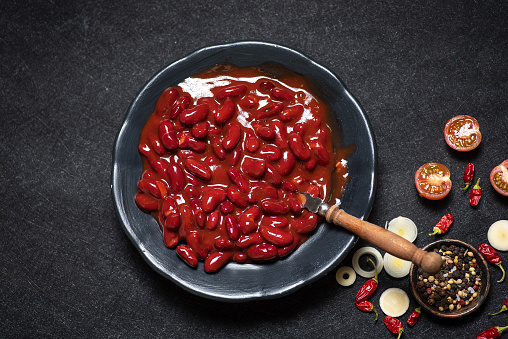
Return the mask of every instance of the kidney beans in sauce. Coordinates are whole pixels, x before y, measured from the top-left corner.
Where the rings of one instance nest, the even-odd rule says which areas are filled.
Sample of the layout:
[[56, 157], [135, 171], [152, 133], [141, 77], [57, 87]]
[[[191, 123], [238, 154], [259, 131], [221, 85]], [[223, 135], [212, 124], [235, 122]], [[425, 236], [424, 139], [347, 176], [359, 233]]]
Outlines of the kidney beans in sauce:
[[[214, 272], [231, 260], [250, 263], [285, 256], [306, 240], [316, 224], [314, 213], [294, 207], [294, 191], [315, 192], [327, 201], [340, 197], [344, 189], [347, 169], [343, 166], [334, 172], [334, 165], [349, 153], [343, 149], [333, 151], [332, 138], [324, 138], [322, 134], [333, 135], [327, 122], [330, 115], [328, 106], [310, 91], [311, 85], [304, 77], [279, 66], [263, 66], [242, 68], [227, 64], [219, 64], [185, 80], [177, 86], [168, 88], [162, 93], [140, 135], [139, 148], [143, 161], [143, 173], [150, 173], [151, 186], [168, 188], [160, 190], [140, 190], [135, 197], [139, 207], [154, 217], [164, 231], [167, 247], [187, 244], [178, 248], [178, 255], [191, 266], [195, 266], [196, 258], [205, 261], [205, 271]], [[165, 219], [173, 214], [163, 213], [164, 198], [174, 201], [181, 212], [179, 225]], [[151, 166], [160, 162], [167, 164], [166, 173]], [[276, 225], [260, 227], [261, 221], [277, 220]], [[164, 149], [154, 147], [153, 139], [158, 136]], [[292, 114], [291, 107], [298, 107], [297, 114]], [[301, 220], [314, 220], [303, 225]], [[200, 212], [198, 221], [195, 215], [196, 210]], [[171, 100], [167, 100], [167, 93], [171, 93]], [[254, 205], [259, 213], [252, 213]], [[316, 153], [316, 143], [320, 146]]]

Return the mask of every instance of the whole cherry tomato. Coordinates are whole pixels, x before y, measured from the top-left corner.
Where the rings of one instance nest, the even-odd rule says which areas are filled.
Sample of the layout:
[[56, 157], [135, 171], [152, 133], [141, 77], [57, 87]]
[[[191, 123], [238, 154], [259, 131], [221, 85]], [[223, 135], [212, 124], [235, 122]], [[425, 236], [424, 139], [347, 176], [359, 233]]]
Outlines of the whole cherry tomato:
[[490, 180], [491, 184], [496, 191], [504, 196], [508, 196], [508, 159], [507, 159], [493, 169], [490, 174]]
[[418, 191], [421, 196], [430, 200], [438, 200], [447, 196], [451, 189], [452, 183], [450, 177], [450, 172], [447, 167], [439, 163], [426, 163], [417, 170], [415, 174], [415, 184]]
[[473, 150], [479, 145], [482, 139], [482, 135], [479, 129], [478, 121], [473, 117], [466, 115], [459, 115], [448, 120], [445, 126], [444, 133], [446, 143], [453, 149], [455, 150], [464, 152]]

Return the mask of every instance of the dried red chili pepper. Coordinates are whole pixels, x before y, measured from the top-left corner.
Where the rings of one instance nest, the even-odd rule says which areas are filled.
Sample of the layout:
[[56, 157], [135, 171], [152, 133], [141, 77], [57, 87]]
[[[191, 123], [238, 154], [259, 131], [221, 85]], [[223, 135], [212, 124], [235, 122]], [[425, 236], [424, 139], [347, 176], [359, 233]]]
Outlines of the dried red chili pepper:
[[471, 184], [473, 179], [474, 173], [474, 165], [471, 163], [469, 163], [466, 167], [463, 178], [465, 186], [466, 187], [461, 188], [461, 190], [467, 190]]
[[393, 333], [398, 335], [397, 339], [399, 339], [404, 331], [403, 326], [400, 320], [397, 319], [390, 316], [386, 316], [384, 319], [384, 323], [388, 330]]
[[477, 206], [480, 200], [481, 196], [481, 188], [479, 185], [480, 177], [477, 182], [473, 188], [470, 193], [470, 205], [474, 207]]
[[498, 281], [497, 282], [499, 283], [503, 281], [505, 277], [505, 271], [502, 266], [502, 261], [496, 250], [489, 245], [484, 243], [483, 243], [479, 245], [478, 249], [485, 259], [491, 263], [494, 264], [500, 268], [502, 272], [502, 278]]
[[504, 327], [501, 327], [498, 326], [490, 328], [486, 330], [485, 330], [479, 334], [478, 334], [476, 338], [479, 339], [493, 339], [498, 338], [500, 337], [502, 332], [508, 328], [508, 326]]
[[508, 310], [508, 298], [507, 298], [504, 303], [500, 311], [499, 311], [495, 313], [490, 314], [490, 313], [487, 315], [491, 316], [496, 315]]
[[443, 234], [447, 232], [449, 229], [454, 220], [454, 215], [450, 213], [449, 213], [445, 215], [444, 215], [436, 225], [433, 229], [433, 233], [428, 234], [430, 235]]
[[359, 309], [366, 312], [375, 312], [376, 316], [374, 321], [377, 321], [378, 319], [378, 313], [373, 304], [370, 302], [366, 300], [363, 300], [365, 301], [355, 303], [355, 304], [357, 307]]
[[417, 307], [410, 315], [407, 321], [407, 324], [411, 326], [414, 326], [418, 320], [421, 313], [421, 307]]
[[376, 289], [378, 285], [378, 277], [377, 268], [374, 262], [373, 262], [370, 258], [366, 260], [370, 261], [373, 264], [374, 268], [375, 274], [374, 278], [372, 278], [365, 282], [357, 293], [355, 297], [355, 303], [359, 303], [363, 301], [368, 299], [374, 292]]

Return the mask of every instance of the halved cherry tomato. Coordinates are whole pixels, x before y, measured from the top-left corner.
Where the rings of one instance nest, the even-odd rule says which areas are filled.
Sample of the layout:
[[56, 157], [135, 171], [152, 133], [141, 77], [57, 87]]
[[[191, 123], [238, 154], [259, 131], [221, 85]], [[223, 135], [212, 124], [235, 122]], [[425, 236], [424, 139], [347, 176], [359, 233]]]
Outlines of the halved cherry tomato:
[[446, 166], [438, 163], [426, 163], [417, 170], [415, 174], [415, 184], [418, 191], [421, 196], [430, 200], [438, 200], [444, 198], [450, 192], [452, 184], [450, 177], [450, 172]]
[[496, 191], [504, 196], [508, 196], [508, 159], [507, 159], [493, 169], [490, 174], [490, 180], [491, 184]]
[[458, 115], [447, 121], [444, 131], [445, 140], [448, 145], [455, 150], [464, 152], [465, 151], [470, 151], [476, 148], [480, 144], [482, 137], [479, 127], [478, 121], [473, 117], [466, 115]]

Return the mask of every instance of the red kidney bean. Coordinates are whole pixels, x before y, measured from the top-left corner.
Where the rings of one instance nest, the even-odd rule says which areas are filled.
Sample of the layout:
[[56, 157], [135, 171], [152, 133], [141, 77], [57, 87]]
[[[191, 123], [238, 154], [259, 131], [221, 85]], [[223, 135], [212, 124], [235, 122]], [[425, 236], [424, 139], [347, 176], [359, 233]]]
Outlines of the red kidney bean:
[[165, 159], [161, 158], [160, 159], [156, 159], [149, 161], [151, 166], [161, 178], [167, 182], [169, 182], [169, 178], [167, 174], [167, 169], [169, 166], [169, 164]]
[[210, 181], [212, 178], [212, 172], [208, 166], [195, 159], [191, 158], [187, 158], [184, 163], [187, 170], [188, 171], [200, 179], [204, 181]]
[[233, 102], [230, 98], [227, 98], [224, 102], [222, 106], [217, 110], [214, 117], [216, 122], [219, 124], [223, 125], [224, 124], [232, 118], [235, 112], [235, 106]]
[[140, 179], [156, 179], [156, 177], [155, 173], [151, 170], [145, 170], [142, 174], [142, 178]]
[[202, 121], [192, 126], [191, 133], [192, 136], [197, 139], [202, 139], [206, 137], [207, 137], [208, 133], [209, 123], [208, 121]]
[[239, 105], [245, 110], [254, 109], [258, 107], [259, 103], [258, 104], [258, 100], [255, 96], [251, 95], [246, 95], [239, 101]]
[[180, 258], [190, 266], [195, 268], [198, 264], [198, 259], [197, 257], [189, 247], [185, 245], [178, 245], [176, 248], [176, 252]]
[[178, 90], [175, 88], [170, 87], [165, 89], [161, 96], [162, 100], [159, 101], [158, 104], [156, 112], [157, 115], [162, 116], [168, 115], [170, 111], [170, 109], [179, 95]]
[[234, 210], [234, 205], [228, 200], [226, 200], [222, 202], [220, 206], [220, 211], [224, 214], [228, 214], [233, 212]]
[[304, 135], [306, 131], [306, 124], [301, 123], [297, 123], [293, 128], [293, 132], [298, 134], [303, 138]]
[[138, 147], [139, 152], [143, 155], [150, 161], [158, 158], [158, 156], [156, 154], [148, 144], [140, 144]]
[[264, 160], [255, 158], [245, 157], [242, 164], [242, 171], [249, 176], [255, 179], [257, 179], [261, 178], [265, 174], [266, 168], [266, 163]]
[[226, 194], [228, 198], [232, 203], [241, 208], [243, 208], [247, 207], [248, 203], [247, 201], [239, 189], [233, 186], [229, 186], [226, 191]]
[[185, 234], [189, 233], [191, 230], [192, 232], [195, 227], [194, 216], [190, 207], [186, 205], [180, 205], [179, 204], [178, 209], [180, 216], [180, 223], [181, 231]]
[[260, 156], [269, 161], [274, 162], [278, 161], [281, 158], [282, 154], [280, 148], [270, 144], [268, 144], [261, 147], [260, 152]]
[[153, 195], [143, 193], [141, 192], [137, 192], [135, 196], [135, 200], [138, 206], [142, 209], [148, 211], [154, 211], [158, 210], [159, 206], [159, 200], [152, 196]]
[[243, 249], [247, 248], [253, 245], [261, 244], [264, 241], [260, 234], [256, 232], [257, 233], [253, 233], [246, 235], [240, 235], [238, 239], [235, 243], [236, 247]]
[[185, 186], [186, 182], [185, 174], [183, 170], [179, 165], [174, 163], [170, 163], [167, 170], [168, 175], [170, 179], [170, 187], [173, 193], [177, 193], [181, 191]]
[[270, 185], [264, 182], [254, 182], [250, 191], [247, 197], [247, 200], [251, 203], [256, 204], [260, 201], [267, 198], [277, 199], [278, 198], [278, 194], [276, 189]]
[[223, 148], [227, 151], [231, 151], [236, 148], [240, 140], [241, 136], [241, 129], [239, 125], [235, 123], [232, 123], [228, 128], [226, 132], [226, 134], [222, 142], [222, 144]]
[[282, 230], [282, 229], [271, 226], [262, 226], [259, 228], [259, 232], [264, 239], [268, 242], [277, 246], [283, 247], [288, 245], [293, 242], [293, 234], [290, 232]]
[[237, 97], [241, 96], [246, 93], [247, 89], [247, 86], [243, 85], [234, 85], [221, 89], [216, 95], [217, 100], [222, 100], [226, 98]]
[[284, 101], [289, 101], [294, 99], [295, 97], [295, 95], [289, 91], [288, 90], [276, 87], [274, 87], [271, 91], [271, 95], [274, 99]]
[[267, 119], [271, 117], [277, 116], [283, 110], [284, 106], [283, 104], [279, 103], [270, 103], [258, 110], [257, 117], [258, 120], [262, 120]]
[[282, 184], [282, 188], [290, 192], [291, 192], [295, 193], [299, 191], [298, 190], [295, 184], [289, 181], [285, 180], [283, 180]]
[[305, 192], [310, 194], [311, 195], [315, 197], [318, 197], [320, 194], [320, 188], [317, 186], [313, 184], [309, 184], [309, 185], [305, 191]]
[[257, 229], [258, 225], [257, 221], [261, 214], [260, 208], [257, 206], [251, 206], [242, 213], [239, 220], [239, 225], [240, 229], [243, 234], [247, 234], [251, 233]]
[[291, 222], [290, 226], [291, 230], [299, 234], [308, 233], [315, 229], [317, 225], [317, 215], [313, 213], [309, 212], [298, 218], [296, 218]]
[[212, 140], [211, 145], [212, 143], [212, 149], [215, 156], [220, 160], [224, 160], [226, 157], [226, 153], [222, 145], [222, 143], [219, 137], [214, 137]]
[[330, 156], [328, 152], [321, 142], [317, 140], [313, 140], [309, 145], [311, 149], [317, 157], [320, 165], [324, 166], [328, 165], [328, 164], [330, 160]]
[[264, 199], [261, 203], [261, 207], [262, 211], [268, 214], [277, 215], [283, 215], [289, 212], [289, 206], [284, 201], [273, 199]]
[[214, 138], [221, 135], [223, 131], [223, 128], [221, 127], [214, 126], [210, 126], [208, 130], [208, 137], [210, 138]]
[[286, 217], [282, 216], [268, 216], [264, 215], [262, 219], [260, 224], [263, 226], [270, 226], [279, 228], [283, 228], [288, 227], [289, 223]]
[[264, 178], [266, 181], [274, 186], [279, 186], [282, 182], [282, 177], [276, 168], [269, 163], [267, 161], [266, 165], [266, 169]]
[[262, 139], [269, 142], [275, 140], [275, 131], [271, 128], [267, 126], [260, 126], [256, 128], [255, 127], [255, 131], [258, 136]]
[[237, 252], [235, 254], [234, 252], [232, 259], [233, 261], [242, 263], [247, 261], [247, 255], [245, 253]]
[[200, 187], [198, 186], [191, 185], [187, 185], [184, 189], [183, 196], [186, 201], [188, 201], [192, 199], [196, 199], [200, 197], [201, 196]]
[[215, 248], [219, 250], [229, 250], [233, 249], [235, 245], [234, 244], [230, 239], [227, 239], [223, 237], [218, 237], [220, 238], [216, 238], [214, 244]]
[[289, 254], [295, 249], [299, 242], [299, 238], [298, 236], [294, 236], [293, 238], [293, 242], [289, 245], [282, 248], [278, 248], [278, 256], [281, 257], [287, 256]]
[[286, 108], [280, 113], [279, 117], [281, 121], [286, 122], [287, 122], [298, 119], [301, 117], [304, 111], [304, 107], [303, 106], [298, 104], [299, 105], [291, 106]]
[[259, 88], [262, 93], [266, 93], [268, 92], [276, 86], [271, 82], [269, 81], [263, 81], [259, 84]]
[[302, 212], [302, 205], [300, 201], [295, 194], [288, 194], [286, 197], [290, 209], [294, 214], [298, 214]]
[[191, 98], [188, 94], [181, 96], [175, 103], [171, 111], [170, 112], [170, 119], [174, 119], [180, 115], [180, 113], [189, 106], [191, 102]]
[[188, 172], [185, 172], [185, 173], [188, 183], [194, 186], [199, 186], [201, 184], [200, 182], [195, 176]]
[[187, 131], [184, 131], [179, 133], [177, 137], [179, 141], [179, 147], [182, 149], [196, 151], [194, 152], [200, 153], [204, 152], [206, 148], [206, 144], [204, 141], [198, 140], [197, 140], [193, 137], [192, 137], [191, 133]]
[[229, 178], [234, 184], [238, 186], [239, 189], [244, 193], [248, 193], [250, 188], [250, 184], [248, 179], [243, 175], [241, 171], [235, 168], [230, 168], [227, 173]]
[[204, 212], [209, 213], [216, 209], [219, 204], [226, 199], [226, 192], [221, 188], [213, 188], [208, 191], [204, 193], [203, 192], [202, 203], [202, 208]]
[[313, 158], [310, 159], [310, 160], [305, 163], [305, 169], [310, 172], [314, 170], [316, 168], [317, 164], [317, 160]]
[[259, 149], [260, 145], [259, 141], [256, 137], [252, 136], [245, 138], [245, 147], [249, 152], [253, 153], [257, 151]]
[[186, 239], [187, 244], [193, 251], [199, 259], [203, 259], [207, 257], [208, 253], [202, 243], [199, 235], [196, 231], [192, 231], [187, 234]]
[[209, 109], [208, 105], [204, 104], [200, 104], [188, 109], [183, 110], [179, 116], [179, 119], [181, 123], [188, 126], [193, 125], [206, 119], [208, 115]]
[[150, 194], [156, 198], [161, 199], [167, 195], [167, 188], [164, 182], [158, 180], [150, 179], [141, 179], [138, 183], [138, 189], [143, 192]]
[[322, 142], [325, 143], [328, 139], [328, 130], [323, 127], [320, 127], [316, 133], [317, 138]]
[[264, 244], [255, 245], [248, 248], [246, 252], [247, 256], [251, 259], [255, 261], [260, 261], [269, 260], [275, 258], [277, 255], [277, 249], [274, 245], [270, 244], [268, 244], [262, 243]]
[[288, 137], [286, 128], [282, 122], [278, 120], [272, 120], [269, 125], [275, 132], [275, 143], [278, 147], [283, 148], [289, 147], [288, 146], [287, 141]]
[[206, 229], [210, 230], [214, 230], [217, 226], [219, 222], [220, 218], [219, 211], [217, 210], [215, 210], [208, 215], [207, 218], [205, 225]]
[[310, 151], [306, 145], [304, 143], [300, 134], [293, 132], [289, 134], [288, 141], [289, 147], [295, 157], [301, 161], [307, 161], [310, 159], [311, 155]]
[[168, 229], [173, 230], [177, 230], [180, 226], [180, 213], [175, 201], [171, 196], [166, 196], [163, 200], [161, 208], [161, 211], [165, 219], [165, 225]]
[[179, 240], [179, 239], [178, 235], [174, 232], [170, 230], [165, 227], [163, 227], [163, 240], [165, 244], [168, 248], [172, 248], [174, 247], [178, 244]]
[[228, 252], [225, 252], [218, 251], [214, 252], [211, 252], [205, 260], [204, 263], [204, 270], [208, 273], [212, 273], [217, 271], [218, 270], [228, 262], [231, 258], [232, 254]]
[[287, 176], [293, 169], [296, 163], [296, 159], [295, 158], [291, 152], [285, 149], [282, 153], [282, 157], [280, 161], [277, 165], [277, 168], [279, 172], [282, 176]]
[[148, 141], [152, 148], [158, 155], [163, 156], [166, 151], [164, 147], [156, 133], [152, 132], [148, 134]]
[[159, 130], [158, 128], [159, 135], [161, 142], [165, 148], [169, 151], [177, 150], [178, 146], [178, 140], [175, 135], [174, 130], [174, 123], [168, 120], [163, 120], [159, 125]]
[[226, 215], [225, 218], [225, 224], [227, 232], [228, 235], [231, 240], [237, 240], [240, 235], [240, 230], [239, 225], [237, 220], [234, 216], [230, 215]]
[[194, 218], [198, 227], [202, 228], [205, 226], [206, 220], [206, 215], [202, 209], [198, 201], [194, 200], [190, 201], [190, 205], [194, 215]]
[[227, 162], [230, 168], [236, 166], [241, 159], [242, 152], [240, 148], [235, 148], [233, 151], [228, 154], [228, 158]]

